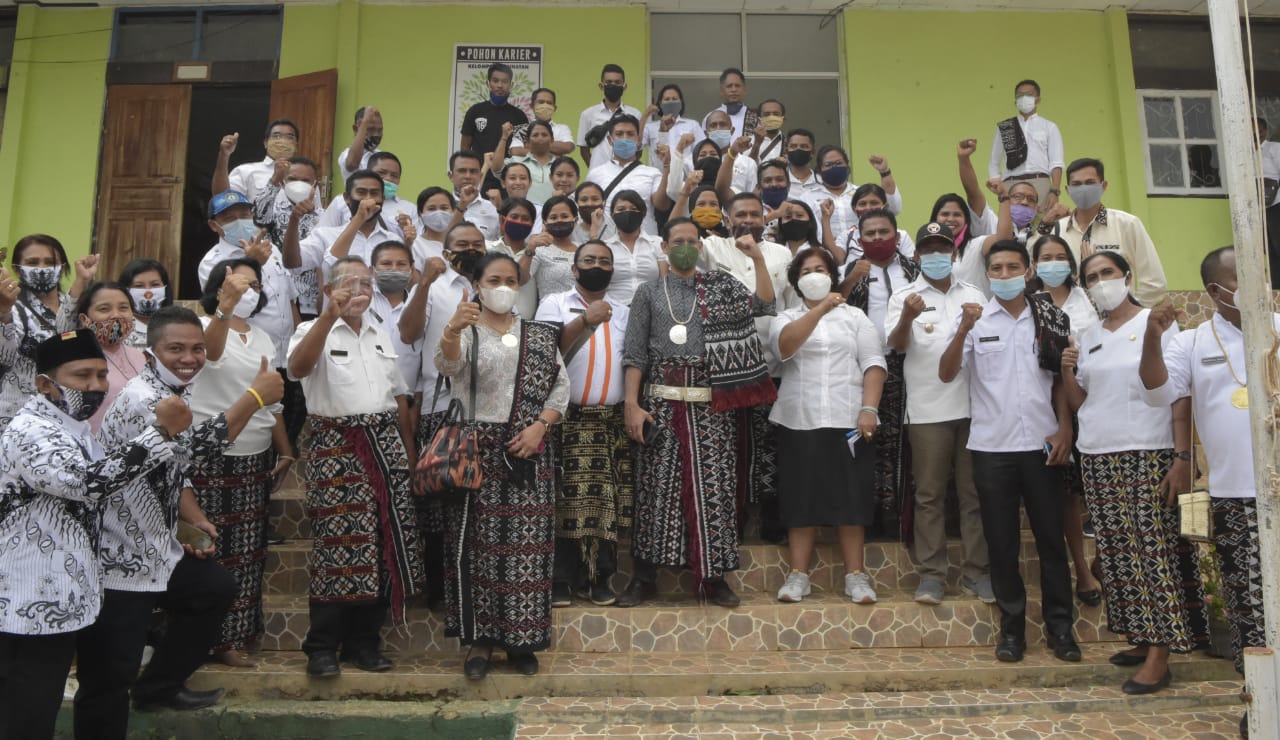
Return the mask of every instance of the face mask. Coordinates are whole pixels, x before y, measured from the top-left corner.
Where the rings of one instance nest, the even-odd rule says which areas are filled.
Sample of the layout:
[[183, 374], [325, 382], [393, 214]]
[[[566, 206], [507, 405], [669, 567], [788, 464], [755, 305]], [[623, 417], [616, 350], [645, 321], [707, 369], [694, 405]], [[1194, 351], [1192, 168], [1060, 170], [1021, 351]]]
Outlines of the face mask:
[[249, 318], [257, 308], [259, 300], [259, 291], [252, 289], [247, 289], [241, 297], [233, 310], [233, 315], [243, 319]]
[[[361, 201], [350, 201], [348, 205], [352, 218], [358, 213]], [[372, 221], [374, 219], [382, 212], [381, 204], [370, 215], [369, 219]], [[384, 190], [385, 188], [385, 182], [384, 184]]]
[[1036, 264], [1037, 274], [1045, 285], [1049, 287], [1057, 287], [1062, 285], [1067, 279], [1071, 273], [1071, 267], [1069, 261], [1060, 261], [1042, 262]]
[[831, 276], [825, 273], [811, 272], [800, 277], [797, 282], [797, 287], [805, 299], [812, 301], [818, 301], [832, 292]]
[[1016, 277], [1001, 279], [992, 279], [989, 281], [991, 289], [994, 295], [1003, 300], [1013, 300], [1025, 292], [1026, 284], [1025, 275], [1021, 275]]
[[188, 380], [181, 379], [176, 374], [163, 364], [150, 348], [146, 348], [145, 353], [150, 356], [152, 360], [151, 367], [161, 381], [171, 388], [180, 389], [185, 387], [195, 382], [195, 381], [203, 371], [203, 367], [193, 376]]
[[155, 313], [161, 306], [166, 297], [167, 289], [164, 285], [156, 288], [129, 288], [130, 293], [135, 305], [134, 313], [143, 316], [149, 316]]
[[389, 200], [396, 198], [398, 191], [398, 184], [388, 181], [384, 181], [383, 188], [384, 186], [384, 198]]
[[849, 168], [845, 166], [830, 167], [818, 174], [825, 184], [831, 187], [838, 187], [843, 185], [847, 182], [849, 174]]
[[637, 150], [637, 143], [635, 139], [625, 138], [620, 138], [612, 141], [614, 156], [620, 160], [629, 160], [635, 157]]
[[804, 167], [812, 160], [812, 152], [807, 150], [802, 150], [796, 149], [787, 151], [787, 161], [794, 167]]
[[721, 129], [707, 132], [707, 138], [722, 150], [728, 147], [732, 140], [732, 130]]
[[583, 289], [589, 292], [599, 292], [605, 290], [610, 283], [613, 275], [612, 269], [597, 268], [581, 269], [578, 272], [578, 276], [577, 280]]
[[118, 345], [133, 329], [133, 318], [126, 319], [118, 317], [103, 320], [93, 321], [90, 325], [100, 346], [105, 347]]
[[1089, 295], [1101, 311], [1112, 311], [1127, 299], [1129, 294], [1128, 288], [1123, 277], [1111, 279], [1101, 280], [1089, 289]]
[[663, 101], [659, 104], [663, 116], [678, 116], [682, 111], [684, 106], [682, 101], [678, 100], [671, 100], [669, 101]]
[[468, 278], [473, 276], [475, 266], [484, 255], [482, 251], [468, 249], [455, 252], [449, 252], [448, 257], [450, 264], [455, 271]]
[[[94, 415], [105, 401], [106, 391], [83, 391], [66, 388], [54, 382], [55, 388], [60, 392], [60, 398], [56, 401], [46, 394], [45, 398], [69, 417], [78, 421], [86, 421]], [[45, 375], [44, 377], [53, 383], [52, 379]]]
[[623, 95], [625, 89], [624, 85], [616, 84], [605, 84], [603, 87], [603, 93], [606, 100], [612, 103], [615, 103], [619, 101]]
[[251, 219], [238, 219], [230, 223], [222, 225], [223, 236], [224, 240], [233, 245], [239, 246], [242, 241], [247, 243], [252, 242], [257, 235], [258, 230]]
[[639, 229], [643, 221], [643, 215], [638, 211], [618, 211], [613, 214], [613, 220], [618, 231], [625, 233], [633, 233]]
[[586, 225], [591, 223], [594, 212], [603, 206], [593, 205], [588, 206], [584, 205], [579, 205], [579, 216], [580, 222]]
[[742, 109], [744, 104], [741, 102], [737, 102], [733, 103], [725, 103], [726, 112], [731, 116], [737, 115]]
[[1230, 296], [1232, 302], [1228, 303], [1223, 301], [1215, 297], [1214, 301], [1225, 308], [1236, 309], [1235, 300], [1236, 292], [1227, 289], [1219, 283], [1211, 283], [1208, 285], [1213, 285], [1219, 288], [1220, 292]]
[[453, 215], [452, 211], [436, 210], [422, 213], [422, 221], [424, 225], [428, 230], [439, 233], [444, 232], [447, 228], [452, 219]]
[[1034, 96], [1020, 96], [1015, 99], [1015, 104], [1019, 112], [1025, 115], [1031, 114], [1036, 108], [1036, 101]]
[[506, 104], [509, 96], [505, 95], [501, 96], [491, 92], [489, 96], [489, 99], [492, 105], [497, 106], [502, 106]]
[[1037, 212], [1034, 207], [1021, 204], [1014, 204], [1011, 208], [1011, 215], [1014, 225], [1019, 229], [1025, 229], [1033, 220]]
[[955, 231], [954, 244], [963, 246], [968, 227], [967, 223], [961, 226], [958, 231]]
[[763, 127], [766, 131], [776, 131], [781, 129], [784, 123], [784, 117], [780, 115], [767, 115], [761, 117], [760, 120]]
[[886, 260], [892, 257], [895, 253], [897, 249], [897, 236], [877, 241], [870, 241], [860, 240], [865, 257], [874, 262], [878, 262]]
[[715, 206], [703, 206], [694, 208], [691, 214], [691, 219], [700, 227], [704, 229], [711, 229], [717, 226], [721, 223], [723, 216], [720, 208]]
[[373, 152], [376, 151], [382, 139], [382, 135], [372, 135], [365, 138], [364, 149], [369, 152]]
[[266, 152], [269, 157], [274, 160], [288, 159], [294, 156], [296, 152], [296, 144], [292, 141], [285, 139], [269, 139], [266, 145]]
[[1087, 210], [1096, 206], [1100, 203], [1103, 193], [1103, 188], [1100, 182], [1092, 184], [1087, 184], [1071, 186], [1067, 187], [1068, 193], [1074, 203], [1079, 208]]
[[401, 293], [406, 290], [411, 278], [411, 272], [405, 271], [386, 270], [375, 273], [375, 280], [380, 292], [384, 294], [392, 294]]
[[533, 106], [533, 112], [537, 120], [550, 121], [556, 110], [556, 105], [548, 103], [540, 103]]
[[716, 157], [705, 157], [696, 163], [696, 168], [703, 172], [703, 178], [702, 182], [705, 184], [714, 184], [721, 165], [721, 160]]
[[518, 292], [508, 286], [500, 286], [495, 288], [485, 288], [481, 290], [482, 299], [484, 306], [494, 313], [503, 314], [509, 313], [515, 304]]
[[692, 270], [696, 266], [700, 251], [696, 245], [692, 244], [672, 245], [668, 251], [668, 261], [673, 268], [682, 272]]
[[289, 202], [295, 205], [304, 201], [311, 197], [313, 186], [305, 181], [290, 181], [285, 184], [283, 189]]
[[953, 269], [952, 255], [948, 253], [930, 253], [921, 255], [920, 260], [921, 271], [928, 279], [941, 280], [950, 276]]
[[572, 221], [559, 221], [545, 224], [545, 230], [552, 236], [557, 239], [563, 239], [572, 235], [576, 227], [576, 223]]
[[19, 266], [21, 285], [33, 293], [42, 295], [57, 288], [61, 275], [61, 267], [41, 267]]
[[533, 225], [530, 223], [522, 223], [504, 219], [503, 222], [503, 232], [510, 240], [518, 242], [523, 241], [529, 236], [532, 231]]
[[810, 222], [797, 219], [794, 219], [780, 223], [778, 229], [779, 235], [785, 242], [801, 241], [805, 239], [809, 233]]
[[762, 202], [770, 208], [775, 209], [781, 205], [786, 199], [789, 192], [789, 187], [765, 187], [761, 189], [761, 196]]

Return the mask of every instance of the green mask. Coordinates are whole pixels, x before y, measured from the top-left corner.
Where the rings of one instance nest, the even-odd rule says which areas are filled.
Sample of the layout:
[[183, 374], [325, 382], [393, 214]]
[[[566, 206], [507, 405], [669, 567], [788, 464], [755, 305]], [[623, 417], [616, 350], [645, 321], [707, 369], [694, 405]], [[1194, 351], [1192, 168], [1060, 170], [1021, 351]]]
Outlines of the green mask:
[[388, 181], [384, 181], [384, 198], [389, 200], [396, 198], [398, 191], [398, 184]]
[[671, 266], [675, 269], [681, 271], [687, 271], [692, 269], [696, 266], [700, 251], [697, 246], [690, 244], [672, 245], [668, 251], [668, 259]]

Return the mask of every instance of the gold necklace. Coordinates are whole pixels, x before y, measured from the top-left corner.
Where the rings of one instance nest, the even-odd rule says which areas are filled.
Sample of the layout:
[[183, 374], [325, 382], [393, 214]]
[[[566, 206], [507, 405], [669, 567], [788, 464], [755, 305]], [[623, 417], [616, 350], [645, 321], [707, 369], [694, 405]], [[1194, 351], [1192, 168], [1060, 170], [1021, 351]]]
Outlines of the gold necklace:
[[1240, 409], [1248, 409], [1248, 394], [1246, 383], [1240, 379], [1235, 372], [1226, 349], [1222, 342], [1216, 329], [1216, 324], [1211, 316], [1209, 322], [1216, 342], [1223, 355], [1226, 366], [1233, 380], [1241, 387], [1234, 391], [1231, 396], [1231, 402], [1234, 407]]

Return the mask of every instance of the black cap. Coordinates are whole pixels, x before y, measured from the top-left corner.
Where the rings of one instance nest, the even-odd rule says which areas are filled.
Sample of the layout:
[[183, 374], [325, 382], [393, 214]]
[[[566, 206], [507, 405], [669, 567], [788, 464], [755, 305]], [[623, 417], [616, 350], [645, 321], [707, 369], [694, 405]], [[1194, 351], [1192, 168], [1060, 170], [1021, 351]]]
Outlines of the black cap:
[[36, 349], [36, 369], [38, 373], [44, 374], [68, 362], [87, 359], [100, 359], [105, 361], [105, 356], [95, 337], [94, 331], [82, 328], [75, 331], [56, 334], [41, 342]]
[[928, 239], [944, 239], [952, 246], [954, 246], [954, 236], [950, 228], [943, 224], [936, 222], [931, 222], [921, 227], [917, 232], [915, 243], [918, 245]]

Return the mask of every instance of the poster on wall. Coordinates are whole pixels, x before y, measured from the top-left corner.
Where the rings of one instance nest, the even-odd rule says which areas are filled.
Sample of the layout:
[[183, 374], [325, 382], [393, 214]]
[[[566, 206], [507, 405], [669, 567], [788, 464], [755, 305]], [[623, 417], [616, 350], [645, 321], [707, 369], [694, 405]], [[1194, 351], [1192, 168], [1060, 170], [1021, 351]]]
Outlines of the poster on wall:
[[488, 99], [487, 70], [494, 63], [505, 63], [513, 69], [513, 80], [508, 103], [524, 111], [532, 119], [531, 93], [542, 85], [542, 45], [455, 44], [450, 117], [450, 153], [460, 148], [460, 129], [467, 110], [473, 105]]

